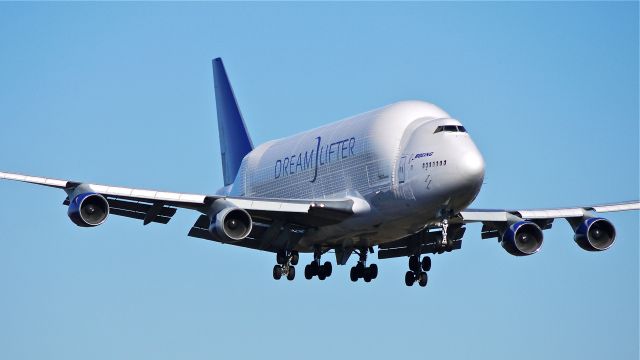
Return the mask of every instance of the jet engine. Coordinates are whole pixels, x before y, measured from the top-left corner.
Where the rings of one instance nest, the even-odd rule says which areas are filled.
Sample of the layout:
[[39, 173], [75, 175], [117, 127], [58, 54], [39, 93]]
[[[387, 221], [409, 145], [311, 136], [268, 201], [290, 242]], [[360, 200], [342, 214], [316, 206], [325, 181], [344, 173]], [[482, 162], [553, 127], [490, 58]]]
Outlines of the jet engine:
[[212, 207], [212, 213], [210, 216], [211, 222], [210, 220], [209, 232], [215, 237], [228, 241], [228, 240], [235, 241], [241, 240], [248, 236], [252, 229], [252, 221], [251, 217], [247, 211], [237, 207], [225, 201], [217, 200]]
[[100, 225], [106, 220], [109, 214], [109, 204], [105, 197], [96, 193], [89, 192], [87, 193], [82, 193], [76, 196], [70, 201], [68, 209], [68, 216], [75, 224], [81, 227], [92, 227]]
[[528, 221], [520, 221], [510, 225], [503, 233], [501, 244], [508, 253], [515, 256], [527, 256], [537, 253], [541, 247], [543, 242], [543, 233], [540, 227], [535, 223]]
[[588, 218], [580, 223], [575, 230], [574, 241], [583, 249], [589, 251], [602, 251], [606, 250], [612, 246], [615, 240], [616, 232], [612, 223], [604, 218]]

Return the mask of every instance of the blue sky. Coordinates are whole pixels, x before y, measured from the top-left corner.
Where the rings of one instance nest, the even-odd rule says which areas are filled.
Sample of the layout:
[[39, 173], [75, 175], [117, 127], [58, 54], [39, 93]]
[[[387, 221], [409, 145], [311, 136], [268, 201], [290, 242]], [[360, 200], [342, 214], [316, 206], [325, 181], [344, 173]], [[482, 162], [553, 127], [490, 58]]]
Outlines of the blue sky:
[[[220, 4], [0, 3], [0, 170], [126, 186], [211, 194], [222, 184], [210, 59], [223, 57], [254, 144], [284, 136], [403, 99], [433, 101], [465, 124], [487, 162], [486, 183], [474, 206], [485, 208], [528, 208], [605, 203], [639, 198], [638, 3], [260, 3]], [[604, 253], [586, 253], [573, 244], [571, 228], [560, 220], [546, 234], [542, 251], [522, 259], [510, 256], [493, 240], [480, 240], [480, 226], [469, 226], [462, 250], [434, 257], [428, 288], [405, 288], [406, 259], [377, 261], [381, 275], [371, 284], [349, 282], [349, 266], [336, 268], [328, 281], [272, 281], [273, 255], [186, 237], [198, 214], [181, 210], [168, 225], [149, 225], [114, 217], [96, 229], [78, 229], [67, 219], [61, 191], [2, 181], [0, 215], [0, 359], [273, 358], [277, 356], [377, 358], [493, 358], [638, 359], [638, 263], [639, 213], [609, 214], [619, 233], [615, 247]]]

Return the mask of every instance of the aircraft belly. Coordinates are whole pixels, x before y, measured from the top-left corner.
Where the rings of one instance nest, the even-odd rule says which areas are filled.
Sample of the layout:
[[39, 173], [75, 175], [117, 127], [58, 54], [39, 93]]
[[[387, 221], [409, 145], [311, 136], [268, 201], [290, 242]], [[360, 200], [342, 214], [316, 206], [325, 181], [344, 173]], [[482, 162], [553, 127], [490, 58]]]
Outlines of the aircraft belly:
[[315, 246], [326, 247], [364, 247], [375, 246], [382, 243], [393, 241], [412, 234], [424, 228], [425, 224], [438, 223], [437, 216], [440, 206], [440, 200], [427, 205], [418, 203], [414, 200], [399, 199], [385, 201], [383, 207], [375, 209], [370, 213], [358, 215], [339, 224], [326, 226], [311, 230], [301, 239], [298, 245], [300, 251], [313, 251]]

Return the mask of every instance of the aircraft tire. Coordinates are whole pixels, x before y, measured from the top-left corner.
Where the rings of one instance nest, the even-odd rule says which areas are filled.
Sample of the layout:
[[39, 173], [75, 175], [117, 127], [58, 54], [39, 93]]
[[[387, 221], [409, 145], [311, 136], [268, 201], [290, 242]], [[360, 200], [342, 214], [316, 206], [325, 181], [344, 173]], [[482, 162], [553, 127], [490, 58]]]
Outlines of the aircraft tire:
[[355, 267], [355, 276], [358, 278], [363, 278], [366, 269], [363, 263], [359, 261]]
[[431, 260], [432, 259], [428, 256], [426, 256], [422, 259], [421, 264], [422, 270], [424, 270], [426, 272], [430, 271], [432, 263]]
[[332, 266], [331, 262], [327, 261], [328, 262], [325, 262], [323, 266], [323, 270], [326, 276], [326, 277], [330, 277], [332, 273]]
[[287, 275], [287, 279], [290, 281], [294, 280], [295, 276], [295, 268], [294, 266], [290, 266]]
[[369, 282], [372, 280], [372, 274], [371, 269], [370, 267], [366, 267], [362, 272], [363, 272], [362, 277], [364, 281], [368, 283]]
[[298, 265], [299, 259], [299, 253], [297, 251], [293, 251], [291, 255], [291, 260], [290, 260], [292, 265]]
[[273, 277], [275, 280], [279, 280], [282, 276], [282, 267], [279, 265], [275, 265], [273, 269]]
[[350, 278], [352, 282], [356, 282], [358, 279], [359, 278], [357, 272], [356, 267], [352, 267], [350, 271]]
[[311, 265], [306, 265], [304, 271], [304, 275], [307, 280], [311, 280], [313, 276], [311, 269]]
[[425, 287], [427, 284], [428, 280], [428, 276], [426, 272], [421, 272], [418, 276], [418, 283], [421, 287]]
[[376, 264], [372, 264], [369, 266], [369, 270], [371, 278], [372, 279], [376, 279], [378, 275], [378, 268]]
[[418, 273], [421, 269], [421, 266], [419, 258], [417, 255], [412, 255], [409, 259], [409, 269], [414, 272]]
[[408, 286], [412, 286], [414, 283], [416, 279], [415, 278], [415, 274], [411, 271], [407, 271], [405, 275], [405, 284]]
[[319, 266], [318, 262], [314, 260], [309, 266], [310, 266], [311, 275], [314, 276], [318, 275], [319, 271]]

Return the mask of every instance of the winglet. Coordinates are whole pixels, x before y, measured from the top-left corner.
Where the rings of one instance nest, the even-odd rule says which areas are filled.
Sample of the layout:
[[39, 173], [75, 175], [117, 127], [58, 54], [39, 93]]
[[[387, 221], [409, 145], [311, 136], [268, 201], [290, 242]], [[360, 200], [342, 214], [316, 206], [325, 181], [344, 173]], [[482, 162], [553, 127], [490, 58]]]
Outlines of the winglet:
[[241, 114], [232, 88], [230, 84], [221, 58], [215, 58], [212, 61], [219, 135], [222, 160], [224, 183], [225, 186], [232, 184], [234, 181], [243, 159], [253, 148], [252, 142], [247, 131], [243, 118]]

